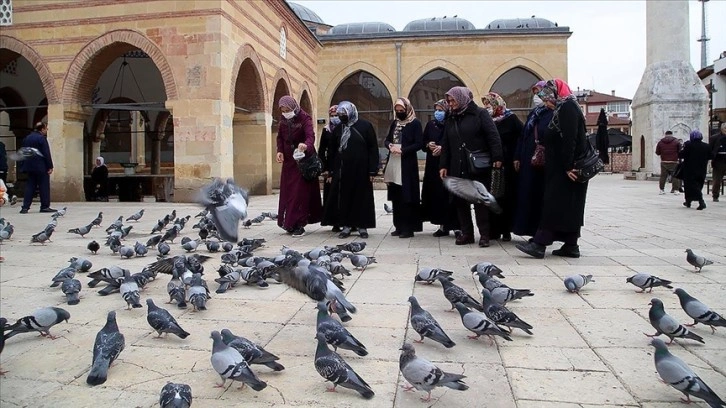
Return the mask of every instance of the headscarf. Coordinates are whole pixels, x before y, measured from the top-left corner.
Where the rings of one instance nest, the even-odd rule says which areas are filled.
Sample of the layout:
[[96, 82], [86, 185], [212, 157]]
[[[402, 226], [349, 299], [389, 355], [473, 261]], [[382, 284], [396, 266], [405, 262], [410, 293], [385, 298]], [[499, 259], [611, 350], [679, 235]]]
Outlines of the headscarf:
[[[329, 117], [333, 115], [337, 115], [337, 111], [338, 105], [333, 105], [329, 107], [328, 113]], [[334, 127], [330, 121], [329, 121], [327, 126], [328, 130], [328, 131], [332, 132]]]
[[560, 79], [554, 79], [546, 82], [542, 89], [538, 94], [543, 101], [547, 102], [556, 103], [561, 102], [567, 99], [574, 99], [575, 97], [572, 93], [567, 83], [566, 83]]
[[98, 156], [96, 159], [96, 161], [100, 161], [100, 164], [95, 167], [100, 167], [105, 166], [105, 160], [102, 156]]
[[470, 89], [466, 87], [461, 86], [457, 86], [451, 88], [445, 95], [450, 97], [456, 101], [459, 106], [457, 110], [450, 113], [454, 114], [460, 114], [464, 112], [468, 105], [472, 100], [472, 93]]
[[701, 141], [703, 138], [703, 134], [697, 129], [690, 132], [690, 141], [692, 142], [697, 141]]
[[281, 97], [278, 104], [279, 107], [285, 107], [289, 109], [297, 115], [300, 111], [300, 107], [297, 101], [292, 97], [288, 95], [284, 95], [286, 96]]
[[346, 149], [351, 133], [350, 127], [356, 123], [358, 119], [358, 112], [356, 106], [352, 103], [348, 101], [343, 101], [338, 104], [337, 111], [338, 115], [347, 115], [349, 119], [346, 124], [341, 123], [342, 128], [342, 132], [340, 145], [339, 150], [341, 152]]
[[513, 112], [506, 108], [506, 103], [500, 95], [494, 92], [490, 92], [482, 98], [482, 101], [491, 105], [493, 110], [492, 117], [495, 122], [500, 121], [508, 116]]
[[438, 106], [442, 107], [444, 111], [448, 111], [449, 108], [447, 103], [445, 99], [441, 99], [437, 101], [436, 101], [433, 106], [434, 106], [434, 110], [436, 106]]
[[400, 144], [401, 142], [402, 129], [416, 118], [414, 110], [410, 102], [407, 98], [401, 97], [396, 100], [394, 107], [394, 112], [396, 106], [400, 106], [404, 108], [406, 114], [406, 118], [402, 120], [396, 118], [395, 123], [395, 128], [393, 132], [392, 139], [393, 144]]
[[534, 88], [539, 88], [540, 90], [546, 85], [546, 81], [542, 80], [540, 81], [539, 81], [535, 84], [532, 86], [532, 90], [536, 89]]

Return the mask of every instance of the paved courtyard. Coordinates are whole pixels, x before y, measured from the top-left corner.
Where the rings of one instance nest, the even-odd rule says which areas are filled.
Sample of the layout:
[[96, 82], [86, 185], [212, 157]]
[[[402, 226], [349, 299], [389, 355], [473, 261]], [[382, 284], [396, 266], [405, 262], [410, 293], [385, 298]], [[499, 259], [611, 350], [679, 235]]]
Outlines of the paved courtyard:
[[[280, 283], [266, 288], [238, 286], [221, 295], [213, 293], [206, 311], [196, 312], [165, 304], [167, 275], [160, 275], [141, 294], [143, 305], [148, 297], [169, 310], [191, 335], [185, 341], [173, 336], [159, 340], [146, 321], [146, 308], [127, 310], [121, 295], [99, 296], [82, 273], [75, 275], [83, 284], [81, 304], [69, 306], [59, 288], [50, 288], [51, 279], [73, 255], [91, 259], [94, 270], [116, 264], [137, 273], [155, 258], [155, 249], [146, 258], [119, 259], [106, 246], [93, 256], [85, 248], [89, 240], [105, 241], [104, 227], [120, 215], [126, 217], [144, 207], [147, 213], [134, 226], [126, 242], [146, 242], [154, 222], [175, 208], [178, 216], [195, 215], [201, 209], [193, 205], [156, 203], [53, 203], [54, 208], [69, 207], [48, 245], [29, 245], [29, 237], [43, 228], [51, 217], [38, 213], [37, 202], [28, 215], [20, 215], [18, 206], [0, 208], [0, 214], [16, 226], [14, 236], [0, 246], [5, 262], [0, 264], [0, 314], [11, 323], [42, 306], [61, 306], [71, 313], [70, 321], [53, 327], [54, 341], [28, 333], [9, 338], [0, 359], [5, 376], [0, 378], [1, 407], [157, 407], [159, 391], [167, 381], [187, 383], [192, 387], [195, 407], [259, 406], [382, 407], [480, 407], [557, 408], [618, 406], [661, 408], [681, 406], [679, 392], [660, 382], [653, 365], [653, 350], [643, 333], [654, 333], [647, 319], [650, 298], [661, 297], [668, 312], [684, 324], [690, 322], [671, 290], [656, 287], [651, 294], [639, 294], [624, 279], [640, 271], [668, 279], [720, 313], [726, 313], [726, 202], [711, 203], [704, 212], [682, 207], [682, 195], [659, 195], [656, 182], [624, 181], [620, 175], [600, 175], [591, 182], [579, 259], [566, 259], [548, 255], [543, 261], [526, 257], [514, 248], [519, 238], [483, 249], [474, 245], [455, 247], [453, 237], [433, 238], [431, 224], [411, 240], [391, 237], [392, 219], [383, 210], [385, 191], [376, 191], [378, 227], [371, 230], [364, 254], [377, 257], [378, 263], [345, 279], [348, 299], [360, 309], [346, 326], [371, 353], [363, 358], [343, 349], [339, 352], [371, 386], [377, 395], [369, 401], [342, 387], [335, 393], [325, 393], [326, 384], [313, 367], [316, 310], [313, 301]], [[455, 283], [479, 299], [480, 288], [468, 268], [479, 261], [491, 261], [503, 269], [509, 287], [533, 289], [535, 296], [507, 304], [509, 308], [535, 327], [533, 337], [516, 330], [510, 343], [498, 337], [493, 347], [486, 338], [470, 341], [457, 313], [450, 313], [440, 285], [413, 284], [417, 267], [436, 266], [455, 271]], [[434, 389], [430, 403], [419, 401], [425, 392], [404, 392], [398, 366], [399, 347], [419, 337], [408, 325], [408, 297], [414, 294], [457, 344], [451, 350], [429, 340], [416, 346], [417, 353], [447, 371], [465, 374], [470, 390], [462, 392], [444, 388]], [[269, 385], [265, 390], [237, 389], [239, 382], [221, 389], [212, 387], [219, 378], [210, 365], [211, 346], [210, 331], [224, 328], [257, 342], [279, 357], [286, 370], [277, 373], [261, 365], [252, 368]], [[705, 339], [705, 344], [677, 340], [669, 349], [688, 363], [722, 398], [726, 398], [726, 327], [714, 333], [701, 324], [693, 330]], [[102, 386], [90, 387], [85, 382], [91, 362], [93, 341], [110, 310], [116, 310], [118, 324], [127, 344]], [[317, 246], [343, 243], [327, 227], [311, 226], [304, 238], [289, 237], [270, 220], [241, 231], [241, 237], [265, 237], [268, 243], [256, 255], [277, 255], [283, 244], [304, 251]], [[562, 281], [569, 274], [592, 274], [595, 280], [578, 294], [566, 293]], [[277, 195], [251, 197], [249, 216], [277, 209]], [[684, 259], [686, 247], [715, 261], [698, 274]], [[65, 231], [88, 224], [100, 210], [104, 212], [104, 225], [83, 238]], [[214, 292], [220, 252], [205, 264], [207, 282]], [[179, 236], [197, 237], [190, 222]], [[172, 246], [172, 255], [182, 254], [178, 238]]]

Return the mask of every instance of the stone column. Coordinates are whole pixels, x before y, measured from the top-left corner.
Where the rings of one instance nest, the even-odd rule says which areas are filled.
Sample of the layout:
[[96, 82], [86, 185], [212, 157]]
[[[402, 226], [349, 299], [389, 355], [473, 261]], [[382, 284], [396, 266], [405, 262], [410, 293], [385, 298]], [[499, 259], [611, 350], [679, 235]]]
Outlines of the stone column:
[[83, 155], [84, 123], [91, 114], [91, 109], [83, 108], [79, 105], [69, 105], [54, 104], [48, 106], [48, 139], [54, 164], [54, 171], [51, 177], [51, 201], [84, 201], [83, 183], [84, 178]]

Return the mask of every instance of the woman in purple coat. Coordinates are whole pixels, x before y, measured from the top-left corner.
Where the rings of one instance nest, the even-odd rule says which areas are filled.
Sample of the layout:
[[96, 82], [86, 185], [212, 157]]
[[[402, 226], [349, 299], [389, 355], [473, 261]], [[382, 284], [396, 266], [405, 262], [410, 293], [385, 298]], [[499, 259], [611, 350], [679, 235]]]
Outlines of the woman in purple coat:
[[306, 233], [304, 227], [308, 224], [320, 222], [322, 214], [322, 207], [320, 195], [320, 188], [318, 180], [306, 181], [303, 177], [293, 156], [294, 151], [300, 151], [307, 155], [316, 153], [314, 145], [315, 136], [310, 115], [301, 109], [295, 99], [290, 96], [283, 96], [279, 102], [282, 115], [277, 137], [277, 162], [282, 164], [278, 213], [278, 225], [294, 236], [302, 236]]

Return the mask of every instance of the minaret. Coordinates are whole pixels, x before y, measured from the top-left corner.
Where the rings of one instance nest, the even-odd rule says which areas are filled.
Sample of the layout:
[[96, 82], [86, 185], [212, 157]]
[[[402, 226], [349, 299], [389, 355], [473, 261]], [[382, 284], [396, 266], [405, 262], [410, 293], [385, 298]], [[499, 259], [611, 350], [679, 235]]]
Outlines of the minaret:
[[641, 172], [643, 178], [651, 174], [660, 172], [659, 159], [655, 154], [655, 146], [667, 130], [671, 130], [676, 138], [688, 140], [690, 131], [698, 129], [707, 134], [708, 130], [708, 93], [690, 63], [689, 30], [689, 5], [687, 0], [648, 0], [646, 4], [646, 67], [632, 103], [633, 115], [633, 126], [632, 130], [633, 142], [632, 170]]
[[701, 3], [701, 12], [702, 16], [701, 27], [701, 37], [697, 41], [701, 43], [701, 63], [700, 70], [708, 66], [708, 42], [710, 39], [706, 36], [707, 30], [706, 22], [707, 24], [706, 15], [706, 3], [710, 0], [699, 0]]

